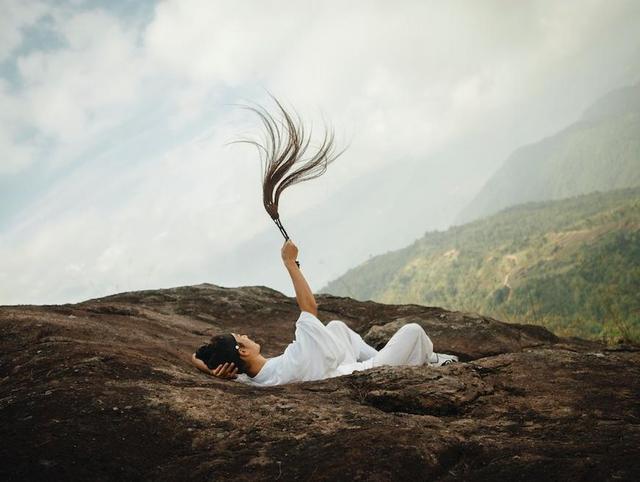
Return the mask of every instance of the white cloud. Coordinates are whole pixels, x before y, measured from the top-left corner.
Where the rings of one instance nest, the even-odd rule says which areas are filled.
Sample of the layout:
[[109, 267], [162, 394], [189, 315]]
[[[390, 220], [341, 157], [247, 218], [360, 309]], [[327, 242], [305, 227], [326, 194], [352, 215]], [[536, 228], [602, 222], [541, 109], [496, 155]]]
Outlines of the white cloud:
[[2, 12], [0, 16], [0, 62], [4, 61], [22, 42], [24, 38], [24, 29], [33, 25], [47, 12], [47, 8], [44, 3], [37, 1], [28, 1], [30, 2], [19, 1], [3, 0], [0, 4], [0, 8]]
[[10, 132], [4, 131], [0, 131], [0, 151], [3, 157], [0, 163], [0, 176], [4, 174], [13, 174], [21, 171], [31, 164], [35, 152], [35, 148], [31, 146], [15, 142], [13, 138], [10, 136]]
[[102, 133], [116, 126], [126, 118], [123, 114], [136, 104], [143, 87], [142, 82], [147, 71], [145, 61], [136, 53], [135, 33], [125, 31], [114, 17], [100, 11], [84, 11], [67, 18], [62, 16], [56, 23], [57, 30], [69, 47], [48, 51], [34, 51], [18, 58], [17, 67], [23, 83], [23, 107], [29, 114], [32, 126], [45, 136], [54, 140], [70, 159], [72, 152], [80, 152], [92, 143]]
[[[32, 216], [21, 221], [0, 244], [0, 257], [5, 261], [1, 272], [22, 272], [4, 291], [3, 295], [13, 299], [25, 292], [44, 300], [56, 300], [65, 295], [72, 285], [78, 293], [113, 289], [117, 286], [134, 286], [141, 290], [148, 283], [173, 284], [177, 278], [193, 282], [211, 275], [203, 270], [206, 261], [227, 251], [235, 239], [246, 239], [263, 229], [267, 223], [260, 208], [259, 173], [252, 158], [245, 152], [223, 147], [230, 133], [222, 129], [206, 139], [200, 138], [170, 152], [162, 159], [145, 163], [119, 176], [110, 176], [107, 169], [77, 171], [32, 208]], [[37, 277], [43, 289], [36, 288], [32, 283]], [[228, 164], [233, 166], [232, 170], [223, 169]]]

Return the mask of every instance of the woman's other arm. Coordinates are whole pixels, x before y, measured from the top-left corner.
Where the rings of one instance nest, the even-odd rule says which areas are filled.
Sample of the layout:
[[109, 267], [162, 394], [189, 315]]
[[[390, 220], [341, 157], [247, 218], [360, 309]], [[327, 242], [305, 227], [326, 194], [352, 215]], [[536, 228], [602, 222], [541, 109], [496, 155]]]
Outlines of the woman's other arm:
[[195, 353], [193, 353], [191, 359], [192, 364], [196, 366], [199, 370], [210, 375], [215, 376], [219, 378], [229, 379], [233, 379], [237, 378], [237, 373], [238, 369], [234, 366], [233, 362], [219, 365], [214, 369], [209, 369], [205, 363], [201, 360], [197, 358]]
[[300, 269], [295, 262], [298, 253], [298, 249], [293, 242], [289, 239], [284, 244], [281, 251], [283, 262], [291, 277], [294, 287], [298, 304], [301, 311], [306, 311], [311, 313], [317, 317], [317, 304], [310, 288]]

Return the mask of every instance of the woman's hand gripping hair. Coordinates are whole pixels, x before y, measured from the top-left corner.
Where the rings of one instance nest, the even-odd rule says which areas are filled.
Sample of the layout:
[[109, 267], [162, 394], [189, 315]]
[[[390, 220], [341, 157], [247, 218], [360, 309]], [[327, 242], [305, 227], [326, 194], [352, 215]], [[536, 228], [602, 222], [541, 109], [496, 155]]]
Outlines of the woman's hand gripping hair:
[[283, 245], [281, 251], [281, 256], [283, 261], [286, 265], [290, 263], [295, 263], [298, 255], [298, 249], [291, 239], [287, 239]]

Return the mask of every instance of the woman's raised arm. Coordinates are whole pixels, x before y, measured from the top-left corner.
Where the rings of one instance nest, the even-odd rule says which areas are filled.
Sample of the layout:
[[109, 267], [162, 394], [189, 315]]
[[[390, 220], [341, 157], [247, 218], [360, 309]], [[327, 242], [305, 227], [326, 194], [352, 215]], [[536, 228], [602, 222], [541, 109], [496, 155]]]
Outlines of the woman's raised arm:
[[281, 251], [283, 262], [291, 277], [294, 287], [298, 304], [301, 311], [306, 311], [311, 313], [317, 317], [317, 304], [313, 294], [309, 286], [300, 269], [295, 262], [298, 254], [298, 249], [290, 239], [285, 241]]

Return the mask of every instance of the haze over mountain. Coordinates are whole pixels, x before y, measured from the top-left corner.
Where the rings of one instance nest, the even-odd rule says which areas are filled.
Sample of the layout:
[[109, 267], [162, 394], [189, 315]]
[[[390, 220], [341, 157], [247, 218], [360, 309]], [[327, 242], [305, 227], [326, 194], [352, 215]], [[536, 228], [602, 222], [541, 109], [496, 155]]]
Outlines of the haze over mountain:
[[579, 120], [556, 134], [518, 149], [512, 153], [502, 166], [489, 180], [482, 189], [456, 218], [456, 225], [497, 212], [503, 208], [525, 202], [559, 199], [595, 191], [616, 189], [640, 185], [640, 83], [615, 90], [604, 96], [587, 109]]

